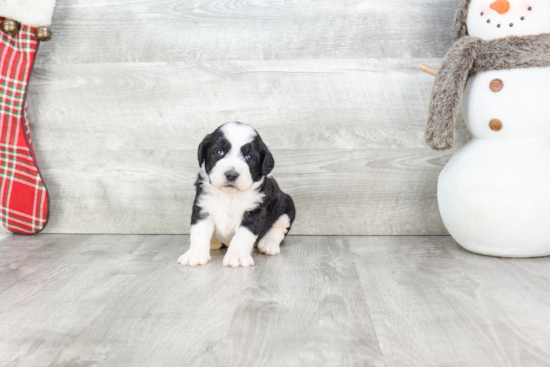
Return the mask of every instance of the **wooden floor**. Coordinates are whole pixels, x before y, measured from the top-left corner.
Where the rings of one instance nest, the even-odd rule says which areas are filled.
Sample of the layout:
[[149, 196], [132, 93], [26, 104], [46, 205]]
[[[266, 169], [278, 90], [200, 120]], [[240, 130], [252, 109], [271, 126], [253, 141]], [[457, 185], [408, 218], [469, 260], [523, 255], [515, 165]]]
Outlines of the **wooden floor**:
[[516, 260], [484, 257], [465, 252], [450, 237], [289, 237], [280, 256], [270, 258], [254, 253], [256, 266], [249, 269], [224, 269], [221, 264], [224, 251], [213, 252], [213, 262], [202, 268], [184, 268], [176, 265], [177, 258], [190, 245], [188, 236], [123, 236], [41, 235], [34, 237], [11, 236], [0, 241], [0, 366], [11, 366], [383, 366], [549, 366], [550, 359], [550, 258]]

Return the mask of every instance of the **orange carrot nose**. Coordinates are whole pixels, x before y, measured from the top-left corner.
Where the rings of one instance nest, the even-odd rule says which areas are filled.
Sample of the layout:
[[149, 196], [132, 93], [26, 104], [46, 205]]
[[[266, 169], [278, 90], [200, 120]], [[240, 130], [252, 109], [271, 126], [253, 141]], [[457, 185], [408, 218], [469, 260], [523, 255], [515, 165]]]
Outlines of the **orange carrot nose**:
[[509, 1], [505, 0], [498, 0], [493, 3], [492, 3], [490, 7], [494, 10], [498, 12], [500, 14], [504, 14], [508, 12], [510, 8], [510, 4]]

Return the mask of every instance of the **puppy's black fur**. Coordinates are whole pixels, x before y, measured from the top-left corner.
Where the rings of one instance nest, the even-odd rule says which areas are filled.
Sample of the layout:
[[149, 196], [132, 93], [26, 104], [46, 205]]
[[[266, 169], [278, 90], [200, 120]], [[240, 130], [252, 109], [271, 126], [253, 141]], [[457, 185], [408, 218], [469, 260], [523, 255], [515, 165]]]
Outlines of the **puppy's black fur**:
[[[243, 157], [249, 155], [252, 159], [245, 161], [248, 165], [254, 182], [264, 181], [258, 191], [264, 195], [264, 200], [254, 210], [246, 212], [242, 219], [242, 225], [248, 229], [260, 239], [270, 230], [273, 225], [282, 215], [287, 214], [292, 226], [296, 213], [294, 203], [291, 197], [280, 189], [275, 179], [266, 176], [274, 169], [275, 163], [274, 158], [260, 136], [256, 134], [253, 141], [240, 148]], [[217, 162], [223, 158], [214, 153], [219, 150], [228, 152], [231, 148], [231, 144], [225, 137], [220, 127], [204, 138], [198, 149], [198, 158], [199, 166], [205, 165], [206, 174], [210, 174]], [[208, 216], [197, 203], [202, 195], [207, 195], [203, 189], [203, 182], [200, 174], [195, 184], [196, 188], [196, 195], [193, 207], [191, 225], [195, 224]], [[289, 226], [287, 233], [291, 230]]]
[[256, 235], [260, 239], [270, 230], [273, 225], [283, 214], [287, 214], [290, 219], [291, 226], [296, 215], [294, 203], [291, 197], [280, 189], [275, 179], [266, 177], [266, 179], [260, 190], [266, 195], [263, 203], [253, 211], [245, 213], [243, 220], [243, 225]]

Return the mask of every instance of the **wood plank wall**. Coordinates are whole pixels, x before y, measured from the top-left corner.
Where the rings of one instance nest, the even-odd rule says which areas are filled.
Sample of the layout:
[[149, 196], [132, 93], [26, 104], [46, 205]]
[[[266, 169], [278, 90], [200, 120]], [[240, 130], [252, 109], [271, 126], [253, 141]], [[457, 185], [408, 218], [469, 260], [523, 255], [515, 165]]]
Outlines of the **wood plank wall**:
[[[194, 182], [197, 172], [196, 149], [204, 135], [226, 121], [236, 120], [253, 124], [276, 156], [275, 178], [296, 201], [298, 212], [293, 234], [340, 235], [447, 235], [437, 209], [436, 191], [437, 177], [453, 152], [437, 153], [424, 146], [422, 137], [433, 78], [417, 70], [419, 63], [437, 64], [453, 43], [451, 32], [453, 16], [461, 0], [125, 0], [58, 0], [53, 24], [54, 40], [41, 45], [29, 93], [29, 110], [33, 137], [52, 201], [49, 233], [113, 233], [188, 234]], [[458, 130], [458, 147], [471, 137], [461, 121]]]

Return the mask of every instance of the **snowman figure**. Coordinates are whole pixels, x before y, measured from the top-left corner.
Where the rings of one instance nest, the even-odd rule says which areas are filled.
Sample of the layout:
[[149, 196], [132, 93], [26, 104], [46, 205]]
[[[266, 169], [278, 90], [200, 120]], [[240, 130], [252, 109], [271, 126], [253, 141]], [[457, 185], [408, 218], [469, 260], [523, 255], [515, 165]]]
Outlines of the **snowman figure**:
[[458, 10], [455, 28], [456, 43], [446, 56], [439, 70], [431, 69], [436, 76], [430, 106], [430, 113], [425, 138], [427, 144], [438, 151], [454, 148], [455, 123], [461, 100], [464, 119], [473, 139], [455, 154], [441, 173], [438, 185], [438, 202], [443, 221], [453, 238], [467, 250], [480, 254], [505, 257], [533, 257], [550, 255], [550, 0], [466, 0]]

